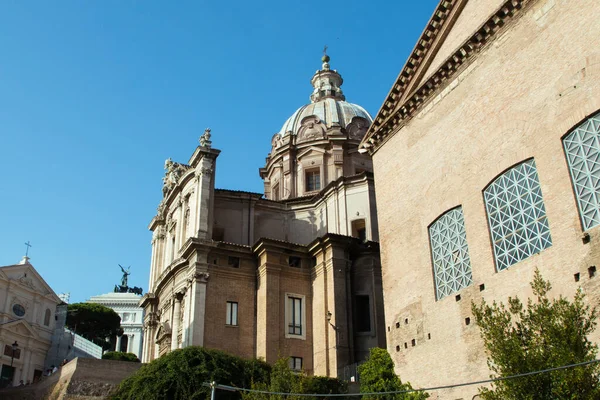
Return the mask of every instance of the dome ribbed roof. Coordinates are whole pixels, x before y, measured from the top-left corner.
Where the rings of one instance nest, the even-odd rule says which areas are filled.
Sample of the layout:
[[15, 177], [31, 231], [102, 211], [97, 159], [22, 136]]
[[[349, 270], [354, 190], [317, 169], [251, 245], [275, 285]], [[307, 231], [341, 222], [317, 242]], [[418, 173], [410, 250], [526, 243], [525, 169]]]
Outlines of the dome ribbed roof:
[[305, 117], [312, 116], [316, 116], [329, 128], [336, 126], [344, 128], [351, 122], [354, 117], [360, 117], [366, 119], [370, 124], [373, 120], [369, 113], [363, 107], [335, 98], [325, 98], [319, 101], [302, 106], [285, 122], [279, 133], [282, 137], [289, 134], [296, 135], [301, 126], [301, 122]]

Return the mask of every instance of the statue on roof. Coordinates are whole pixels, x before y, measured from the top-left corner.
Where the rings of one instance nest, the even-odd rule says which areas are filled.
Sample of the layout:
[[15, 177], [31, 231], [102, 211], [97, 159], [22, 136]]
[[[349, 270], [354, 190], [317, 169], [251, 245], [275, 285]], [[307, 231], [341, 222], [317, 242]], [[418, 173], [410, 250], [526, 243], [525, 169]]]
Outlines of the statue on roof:
[[133, 293], [138, 295], [142, 295], [143, 289], [140, 287], [128, 287], [128, 276], [131, 274], [130, 269], [130, 265], [125, 271], [124, 267], [118, 264], [123, 274], [121, 280], [121, 285], [115, 285], [114, 292], [117, 293]]
[[121, 269], [123, 273], [123, 275], [121, 281], [121, 286], [126, 287], [127, 287], [128, 280], [128, 276], [131, 274], [130, 271], [130, 265], [126, 271], [120, 264], [118, 264]]
[[163, 194], [166, 198], [167, 193], [176, 185], [181, 177], [185, 171], [186, 167], [180, 163], [174, 162], [169, 157], [165, 162], [164, 166], [165, 172], [165, 176], [162, 178], [163, 182]]
[[210, 139], [211, 137], [211, 130], [210, 128], [206, 128], [204, 132], [201, 136], [199, 140], [200, 144], [200, 146], [210, 148], [212, 143]]

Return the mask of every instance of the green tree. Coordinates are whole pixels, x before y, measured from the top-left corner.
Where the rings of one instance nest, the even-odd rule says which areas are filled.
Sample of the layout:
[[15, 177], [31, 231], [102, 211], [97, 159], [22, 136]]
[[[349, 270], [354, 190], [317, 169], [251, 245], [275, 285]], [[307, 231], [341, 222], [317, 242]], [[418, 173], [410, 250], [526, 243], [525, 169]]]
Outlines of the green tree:
[[[389, 354], [385, 349], [377, 348], [371, 348], [369, 357], [366, 362], [359, 366], [360, 386], [360, 393], [366, 393], [387, 392], [413, 390], [409, 382], [403, 384], [399, 377], [395, 374], [393, 362]], [[430, 397], [426, 392], [413, 392], [407, 393], [381, 395], [366, 395], [361, 398], [364, 400], [421, 400]]]
[[140, 362], [140, 361], [137, 356], [133, 353], [120, 352], [112, 351], [107, 351], [109, 352], [105, 352], [102, 356], [102, 359], [113, 360], [121, 361]]
[[[188, 347], [173, 351], [143, 366], [133, 375], [122, 382], [113, 397], [114, 400], [171, 400], [210, 399], [210, 389], [203, 384], [214, 381], [221, 384], [239, 387], [250, 387], [252, 382], [267, 382], [271, 366], [259, 360], [247, 360], [216, 350], [211, 350], [200, 347]], [[238, 400], [241, 396], [236, 392], [218, 391], [218, 400]]]
[[[338, 379], [319, 376], [308, 376], [304, 373], [300, 373], [293, 371], [289, 368], [289, 358], [280, 358], [273, 366], [268, 381], [256, 382], [252, 382], [251, 389], [279, 393], [314, 394], [342, 394], [347, 392], [347, 387], [346, 383]], [[270, 394], [258, 393], [246, 393], [241, 396], [245, 400], [315, 400], [319, 397], [306, 396]], [[342, 400], [343, 398], [338, 397], [336, 398]]]
[[[597, 353], [597, 346], [589, 341], [587, 337], [595, 329], [597, 316], [596, 309], [585, 304], [583, 291], [578, 290], [572, 302], [561, 296], [557, 299], [549, 300], [548, 293], [551, 289], [550, 282], [544, 280], [536, 268], [534, 279], [531, 285], [536, 300], [529, 299], [526, 306], [517, 298], [508, 298], [508, 305], [494, 303], [490, 306], [484, 301], [478, 306], [472, 303], [472, 309], [488, 354], [488, 366], [493, 373], [492, 377], [503, 377], [594, 360]], [[599, 381], [599, 364], [590, 365], [495, 382], [492, 389], [480, 388], [480, 396], [487, 400], [534, 400], [561, 399], [578, 400], [600, 398]]]
[[89, 340], [101, 346], [104, 350], [108, 350], [112, 346], [108, 340], [116, 335], [121, 333], [120, 326], [121, 321], [119, 315], [112, 309], [99, 304], [89, 303], [74, 303], [68, 305], [67, 313], [66, 326], [71, 330]]

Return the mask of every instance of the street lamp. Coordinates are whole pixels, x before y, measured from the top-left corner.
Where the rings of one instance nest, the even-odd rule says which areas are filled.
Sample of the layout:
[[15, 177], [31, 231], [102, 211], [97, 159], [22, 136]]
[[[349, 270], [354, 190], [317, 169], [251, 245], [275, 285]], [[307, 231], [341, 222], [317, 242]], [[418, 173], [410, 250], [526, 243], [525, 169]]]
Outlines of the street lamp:
[[12, 345], [12, 350], [11, 365], [11, 369], [13, 366], [13, 364], [15, 353], [19, 347], [17, 341], [15, 341]]

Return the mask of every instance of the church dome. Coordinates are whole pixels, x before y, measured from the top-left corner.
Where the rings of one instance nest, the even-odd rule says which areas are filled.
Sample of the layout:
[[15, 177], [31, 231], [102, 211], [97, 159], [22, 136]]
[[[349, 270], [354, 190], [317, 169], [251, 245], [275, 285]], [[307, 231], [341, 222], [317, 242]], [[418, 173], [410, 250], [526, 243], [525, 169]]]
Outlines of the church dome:
[[288, 135], [297, 135], [304, 117], [315, 116], [329, 128], [336, 126], [346, 128], [352, 121], [353, 117], [360, 117], [366, 119], [370, 125], [373, 120], [367, 111], [362, 107], [358, 105], [334, 98], [326, 98], [317, 102], [308, 104], [301, 107], [285, 122], [279, 133], [282, 137]]
[[345, 101], [345, 97], [341, 88], [343, 80], [340, 74], [335, 70], [331, 70], [329, 64], [329, 56], [325, 55], [322, 60], [323, 62], [322, 69], [316, 72], [312, 78], [311, 83], [314, 89], [310, 97], [311, 103], [300, 107], [284, 124], [279, 133], [279, 137], [291, 135], [297, 135], [302, 126], [304, 120], [308, 117], [313, 117], [328, 128], [337, 127], [345, 129], [352, 121], [356, 117], [365, 119], [369, 126], [373, 120], [369, 113], [361, 106], [351, 103]]

